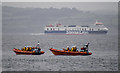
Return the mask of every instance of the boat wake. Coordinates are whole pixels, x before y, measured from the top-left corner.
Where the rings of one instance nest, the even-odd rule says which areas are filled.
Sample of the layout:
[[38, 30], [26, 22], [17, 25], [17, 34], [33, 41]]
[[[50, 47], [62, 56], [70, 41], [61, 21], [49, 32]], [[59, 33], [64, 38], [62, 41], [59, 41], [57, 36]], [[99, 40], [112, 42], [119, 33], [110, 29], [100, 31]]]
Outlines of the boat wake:
[[30, 35], [44, 35], [44, 33], [30, 33]]

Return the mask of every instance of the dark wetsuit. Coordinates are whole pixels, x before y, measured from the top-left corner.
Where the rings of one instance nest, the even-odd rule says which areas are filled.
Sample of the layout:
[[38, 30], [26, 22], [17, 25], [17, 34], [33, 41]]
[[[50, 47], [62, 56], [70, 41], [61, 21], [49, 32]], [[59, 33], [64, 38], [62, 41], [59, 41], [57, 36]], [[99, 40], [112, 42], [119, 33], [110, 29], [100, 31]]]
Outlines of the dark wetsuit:
[[88, 49], [89, 43], [85, 45], [86, 47], [85, 51], [88, 52]]
[[40, 53], [41, 49], [42, 48], [38, 48], [38, 52]]

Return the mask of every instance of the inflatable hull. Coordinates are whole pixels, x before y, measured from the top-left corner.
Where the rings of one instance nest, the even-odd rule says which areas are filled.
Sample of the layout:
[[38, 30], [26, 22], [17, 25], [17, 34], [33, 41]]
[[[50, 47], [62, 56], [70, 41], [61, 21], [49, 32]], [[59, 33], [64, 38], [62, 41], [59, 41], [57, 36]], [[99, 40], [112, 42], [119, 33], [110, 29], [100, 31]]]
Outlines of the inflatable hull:
[[17, 55], [39, 55], [44, 54], [44, 51], [39, 52], [41, 53], [37, 53], [34, 51], [24, 51], [14, 48], [13, 50], [16, 54]]
[[91, 55], [93, 53], [89, 52], [81, 52], [77, 51], [79, 52], [67, 51], [59, 50], [51, 48], [50, 47], [50, 51], [55, 55], [74, 55], [72, 56], [77, 55]]

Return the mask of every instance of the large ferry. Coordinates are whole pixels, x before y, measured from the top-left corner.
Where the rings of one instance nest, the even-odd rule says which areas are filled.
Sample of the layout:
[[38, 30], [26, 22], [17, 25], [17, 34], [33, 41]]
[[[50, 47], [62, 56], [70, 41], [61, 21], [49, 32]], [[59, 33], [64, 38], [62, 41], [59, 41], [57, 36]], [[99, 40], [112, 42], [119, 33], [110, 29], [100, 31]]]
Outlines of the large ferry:
[[97, 22], [96, 20], [96, 23], [92, 25], [88, 26], [83, 25], [85, 26], [80, 26], [74, 25], [64, 26], [61, 24], [56, 24], [55, 26], [51, 24], [46, 26], [44, 29], [45, 30], [44, 33], [47, 34], [60, 34], [73, 35], [88, 34], [86, 33], [93, 34], [106, 34], [108, 32], [108, 28], [104, 26], [102, 22]]

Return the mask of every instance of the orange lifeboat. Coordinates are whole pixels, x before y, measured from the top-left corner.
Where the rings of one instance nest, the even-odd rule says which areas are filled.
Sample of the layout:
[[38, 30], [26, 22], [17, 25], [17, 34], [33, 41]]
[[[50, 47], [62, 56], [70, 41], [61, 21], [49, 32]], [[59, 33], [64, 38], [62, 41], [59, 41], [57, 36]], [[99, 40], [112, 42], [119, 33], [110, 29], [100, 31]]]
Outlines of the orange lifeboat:
[[39, 55], [44, 54], [44, 51], [37, 52], [33, 51], [25, 51], [15, 48], [13, 50], [16, 54], [17, 55], [21, 55], [19, 54], [24, 55]]
[[51, 48], [49, 50], [55, 55], [91, 55], [93, 53], [89, 52], [85, 52], [75, 51], [71, 51], [59, 50]]

